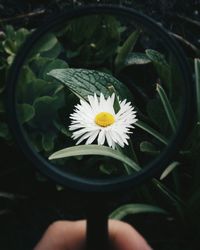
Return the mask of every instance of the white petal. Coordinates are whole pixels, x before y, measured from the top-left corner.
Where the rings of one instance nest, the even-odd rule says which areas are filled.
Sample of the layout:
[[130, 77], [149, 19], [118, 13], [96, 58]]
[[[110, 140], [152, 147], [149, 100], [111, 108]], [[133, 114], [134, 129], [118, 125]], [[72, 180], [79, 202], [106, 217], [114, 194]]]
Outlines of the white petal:
[[98, 145], [103, 145], [105, 141], [105, 130], [101, 130], [98, 137]]
[[91, 144], [92, 144], [92, 143], [96, 138], [99, 132], [99, 130], [95, 130], [97, 131], [93, 131], [93, 132], [86, 142], [86, 145]]
[[112, 147], [112, 141], [113, 141], [110, 135], [109, 130], [105, 132], [106, 139], [109, 146]]

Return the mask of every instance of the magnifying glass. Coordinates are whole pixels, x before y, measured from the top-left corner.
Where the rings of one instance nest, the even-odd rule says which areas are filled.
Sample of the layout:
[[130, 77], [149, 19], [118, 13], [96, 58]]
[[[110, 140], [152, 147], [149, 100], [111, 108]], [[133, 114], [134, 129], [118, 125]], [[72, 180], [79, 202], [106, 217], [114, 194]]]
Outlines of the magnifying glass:
[[[108, 244], [107, 221], [107, 215], [103, 208], [102, 197], [124, 192], [150, 178], [156, 173], [165, 168], [183, 141], [190, 118], [191, 96], [192, 91], [190, 71], [185, 56], [177, 44], [162, 27], [146, 16], [133, 10], [115, 6], [93, 6], [79, 8], [62, 13], [53, 18], [31, 34], [17, 55], [10, 71], [7, 83], [7, 111], [10, 126], [17, 141], [27, 156], [41, 172], [59, 184], [72, 189], [96, 201], [98, 205], [88, 213], [87, 236], [87, 249], [107, 249]], [[98, 246], [94, 241], [98, 238]]]

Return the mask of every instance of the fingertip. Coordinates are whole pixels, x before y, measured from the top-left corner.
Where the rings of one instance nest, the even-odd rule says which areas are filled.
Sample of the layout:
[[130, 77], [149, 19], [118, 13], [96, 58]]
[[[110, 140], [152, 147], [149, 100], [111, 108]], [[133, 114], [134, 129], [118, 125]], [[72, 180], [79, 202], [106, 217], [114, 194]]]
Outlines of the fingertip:
[[116, 250], [152, 250], [152, 249], [147, 242], [139, 232], [129, 224], [125, 222], [114, 220], [110, 220], [109, 223], [109, 231], [112, 248]]

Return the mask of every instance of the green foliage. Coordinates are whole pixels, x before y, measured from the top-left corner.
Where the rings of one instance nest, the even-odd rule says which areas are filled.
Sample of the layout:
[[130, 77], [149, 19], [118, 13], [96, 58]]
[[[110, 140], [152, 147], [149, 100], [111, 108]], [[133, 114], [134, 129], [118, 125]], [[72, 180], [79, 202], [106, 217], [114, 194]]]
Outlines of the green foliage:
[[131, 33], [127, 39], [120, 48], [119, 47], [118, 53], [116, 57], [115, 62], [116, 71], [119, 72], [125, 65], [125, 60], [127, 63], [127, 58], [129, 54], [133, 49], [139, 37], [141, 31], [137, 30]]
[[150, 49], [145, 50], [147, 57], [151, 60], [155, 67], [161, 80], [169, 85], [170, 83], [171, 71], [170, 66], [163, 55], [157, 51]]
[[90, 155], [101, 155], [111, 157], [120, 161], [121, 161], [127, 165], [133, 170], [135, 171], [139, 171], [140, 169], [140, 167], [134, 162], [129, 158], [120, 152], [105, 146], [93, 145], [81, 145], [79, 146], [75, 146], [66, 148], [58, 151], [52, 154], [49, 158], [51, 160], [69, 157], [73, 156]]
[[[141, 166], [141, 158], [157, 157], [168, 143], [170, 138], [177, 129], [180, 110], [181, 87], [180, 73], [171, 55], [155, 49], [149, 49], [151, 44], [146, 46], [142, 44], [143, 33], [136, 29], [129, 31], [125, 25], [120, 23], [115, 17], [106, 15], [101, 18], [95, 15], [91, 18], [86, 17], [67, 23], [63, 30], [47, 34], [33, 49], [21, 71], [17, 91], [18, 113], [21, 122], [29, 134], [33, 147], [47, 157], [60, 147], [67, 148], [52, 155], [51, 159], [65, 158], [71, 162], [71, 155], [74, 161], [84, 162], [84, 166], [98, 166], [98, 171], [107, 176], [113, 175], [119, 166], [115, 166], [114, 158], [120, 161], [128, 174], [139, 170]], [[121, 219], [130, 214], [134, 215], [140, 213], [153, 212], [166, 214], [164, 210], [158, 207], [164, 207], [167, 212], [184, 226], [188, 224], [191, 230], [200, 229], [200, 216], [199, 212], [200, 204], [200, 187], [199, 183], [200, 175], [199, 165], [200, 139], [200, 86], [200, 67], [199, 59], [195, 59], [196, 101], [196, 120], [191, 126], [191, 131], [180, 151], [158, 178], [153, 179], [149, 189], [145, 188], [136, 196], [143, 199], [148, 204], [127, 204], [114, 211], [111, 217]], [[84, 145], [72, 147], [71, 134], [67, 128], [69, 122], [68, 115], [80, 98], [87, 99], [88, 95], [95, 93], [99, 96], [100, 92], [107, 96], [114, 92], [122, 99], [126, 98], [134, 103], [138, 113], [139, 121], [135, 124], [136, 130], [144, 134], [141, 138], [134, 138], [136, 143], [128, 147], [122, 152], [114, 150], [104, 146]], [[0, 63], [0, 139], [11, 142], [11, 135], [5, 120], [4, 94], [5, 82], [9, 69], [20, 47], [31, 32], [23, 28], [16, 30], [10, 26], [5, 26], [4, 35], [0, 42], [0, 55], [2, 59]], [[132, 84], [140, 94], [139, 101], [130, 92]], [[82, 155], [98, 155], [89, 160]], [[126, 76], [131, 80], [131, 85], [126, 80]], [[141, 99], [146, 101], [140, 103]], [[142, 70], [146, 74], [141, 74]], [[112, 160], [108, 160], [110, 156]]]
[[79, 97], [87, 100], [87, 96], [89, 95], [93, 95], [95, 92], [99, 97], [102, 92], [107, 98], [110, 94], [110, 88], [114, 88], [119, 97], [123, 99], [128, 97], [130, 100], [132, 97], [128, 89], [118, 80], [109, 74], [93, 70], [77, 69], [70, 68], [68, 69], [55, 69], [49, 72], [48, 75], [49, 75], [63, 83], [66, 86], [75, 94]]
[[156, 89], [158, 93], [164, 109], [166, 113], [166, 115], [168, 119], [172, 129], [174, 133], [176, 133], [177, 127], [177, 121], [176, 117], [169, 100], [166, 94], [164, 89], [163, 89], [161, 85], [157, 84], [157, 88]]
[[92, 66], [99, 65], [107, 60], [109, 62], [116, 50], [120, 41], [120, 24], [114, 16], [104, 15], [102, 16], [94, 15], [89, 17], [82, 17], [70, 22], [62, 31], [58, 33], [58, 38], [62, 43], [68, 45], [65, 47], [67, 58], [75, 64], [78, 63], [79, 65]]
[[166, 216], [167, 212], [165, 210], [158, 207], [146, 204], [138, 204], [134, 203], [136, 204], [129, 204], [123, 205], [119, 207], [110, 214], [110, 219], [122, 220], [123, 219], [128, 215], [134, 215], [144, 213], [154, 213], [165, 214]]

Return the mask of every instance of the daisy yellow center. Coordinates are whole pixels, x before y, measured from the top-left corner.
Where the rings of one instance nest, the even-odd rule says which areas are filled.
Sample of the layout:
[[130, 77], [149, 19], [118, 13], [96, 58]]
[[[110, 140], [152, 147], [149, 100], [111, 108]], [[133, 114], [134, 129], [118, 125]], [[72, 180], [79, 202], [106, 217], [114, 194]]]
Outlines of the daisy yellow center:
[[107, 112], [101, 112], [97, 114], [95, 118], [95, 123], [100, 126], [102, 127], [106, 127], [112, 125], [115, 121], [115, 119], [113, 115]]

